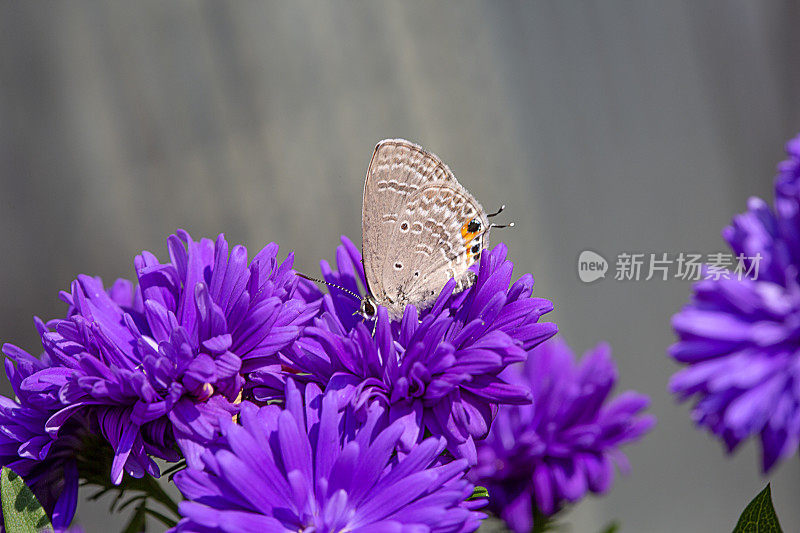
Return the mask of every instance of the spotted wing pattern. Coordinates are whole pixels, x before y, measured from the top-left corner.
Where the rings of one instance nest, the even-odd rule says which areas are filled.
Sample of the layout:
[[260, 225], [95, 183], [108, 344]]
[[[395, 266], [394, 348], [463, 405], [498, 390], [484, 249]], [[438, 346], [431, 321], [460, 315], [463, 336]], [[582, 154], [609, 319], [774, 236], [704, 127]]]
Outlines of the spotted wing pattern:
[[458, 182], [448, 167], [436, 156], [405, 140], [386, 140], [377, 145], [370, 164], [365, 182], [362, 215], [363, 258], [369, 289], [377, 304], [385, 306], [392, 318], [400, 318], [407, 303], [423, 309], [431, 305], [449, 278], [456, 278], [457, 291], [465, 289], [473, 282], [474, 274], [468, 270], [488, 244], [489, 223], [485, 212], [478, 202]]

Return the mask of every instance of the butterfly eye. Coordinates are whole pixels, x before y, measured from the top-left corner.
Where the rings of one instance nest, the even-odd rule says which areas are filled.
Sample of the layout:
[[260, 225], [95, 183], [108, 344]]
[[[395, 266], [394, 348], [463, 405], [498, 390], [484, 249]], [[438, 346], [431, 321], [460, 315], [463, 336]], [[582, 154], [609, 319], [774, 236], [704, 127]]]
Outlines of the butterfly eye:
[[376, 314], [376, 310], [373, 304], [369, 300], [363, 299], [360, 308], [360, 314], [366, 318], [371, 318]]

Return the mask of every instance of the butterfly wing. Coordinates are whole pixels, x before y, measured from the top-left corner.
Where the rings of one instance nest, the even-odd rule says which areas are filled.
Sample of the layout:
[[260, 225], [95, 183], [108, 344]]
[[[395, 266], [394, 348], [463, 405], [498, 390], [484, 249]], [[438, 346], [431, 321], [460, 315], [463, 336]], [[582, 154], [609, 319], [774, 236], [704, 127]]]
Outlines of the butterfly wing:
[[370, 292], [378, 303], [386, 307], [393, 318], [400, 317], [406, 304], [411, 303], [423, 308], [430, 304], [450, 277], [456, 277], [459, 290], [469, 286], [471, 278], [468, 267], [476, 261], [487, 242], [489, 224], [484, 209], [458, 182], [448, 167], [435, 155], [408, 141], [394, 139], [378, 142], [369, 166], [365, 182], [362, 212], [362, 249], [365, 272]]
[[387, 260], [383, 263], [382, 278], [387, 300], [399, 303], [401, 311], [409, 303], [423, 309], [430, 306], [449, 279], [456, 278], [456, 292], [466, 289], [474, 282], [474, 274], [469, 269], [480, 257], [482, 251], [488, 244], [488, 234], [489, 222], [484, 210], [470, 194], [457, 183], [435, 183], [422, 188], [412, 196], [400, 215], [387, 250]]
[[375, 149], [367, 171], [363, 193], [362, 214], [362, 255], [369, 292], [380, 302], [386, 300], [382, 277], [383, 264], [399, 213], [407, 203], [409, 197], [427, 183], [438, 182], [455, 182], [455, 178], [450, 170], [439, 158], [423, 149], [419, 146], [403, 139], [387, 139], [378, 143]]

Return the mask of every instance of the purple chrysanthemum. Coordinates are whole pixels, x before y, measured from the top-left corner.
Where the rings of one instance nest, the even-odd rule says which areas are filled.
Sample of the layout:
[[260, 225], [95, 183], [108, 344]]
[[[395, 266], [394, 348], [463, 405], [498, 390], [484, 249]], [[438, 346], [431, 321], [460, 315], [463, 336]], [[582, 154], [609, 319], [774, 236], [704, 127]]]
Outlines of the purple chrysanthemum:
[[77, 456], [83, 445], [86, 428], [78, 421], [62, 430], [53, 438], [46, 432], [45, 423], [62, 406], [56, 397], [29, 393], [20, 387], [23, 380], [31, 374], [50, 366], [46, 353], [41, 361], [19, 349], [11, 348], [5, 363], [5, 371], [16, 396], [16, 400], [0, 396], [0, 466], [6, 466], [23, 478], [41, 503], [56, 529], [68, 526], [74, 515], [77, 504], [78, 488], [78, 469], [76, 464]]
[[641, 413], [650, 402], [646, 396], [630, 391], [621, 394], [611, 401], [607, 400], [618, 376], [608, 346], [602, 343], [587, 353], [579, 363], [575, 363], [573, 353], [562, 339], [554, 339], [532, 351], [526, 363], [509, 368], [504, 375], [512, 384], [530, 387], [534, 400], [532, 405], [501, 406], [487, 438], [478, 443], [478, 464], [468, 475], [472, 481], [487, 488], [490, 496], [490, 509], [504, 519], [515, 533], [528, 533], [533, 527], [533, 509], [546, 516], [555, 513], [566, 503], [580, 500], [587, 492], [602, 493], [609, 489], [614, 479], [614, 462], [625, 473], [630, 467], [619, 446], [637, 439], [654, 426], [655, 417]]
[[[280, 265], [276, 259], [277, 245], [269, 244], [248, 263], [247, 250], [239, 245], [230, 250], [222, 234], [215, 242], [205, 239], [194, 241], [185, 231], [181, 231], [167, 239], [171, 261], [161, 264], [153, 254], [145, 251], [135, 259], [138, 286], [121, 279], [106, 290], [99, 279], [81, 275], [63, 297], [70, 306], [67, 318], [50, 321], [41, 336], [51, 364], [22, 381], [21, 388], [31, 394], [56, 395], [64, 407], [47, 421], [47, 429], [53, 437], [75, 414], [91, 413], [114, 452], [111, 479], [118, 484], [126, 471], [135, 477], [160, 474], [152, 456], [171, 461], [178, 460], [177, 443], [190, 463], [196, 461], [204, 441], [214, 438], [220, 414], [231, 412], [244, 384], [243, 374], [271, 360], [278, 350], [294, 342], [302, 327], [318, 310], [297, 295], [298, 279], [291, 269], [292, 255]], [[5, 353], [19, 349], [6, 345]]]
[[[427, 433], [446, 437], [451, 454], [475, 462], [474, 440], [486, 436], [498, 404], [531, 402], [526, 389], [506, 382], [497, 375], [509, 365], [526, 359], [527, 351], [555, 334], [556, 326], [551, 323], [537, 323], [540, 317], [554, 308], [549, 300], [532, 298], [533, 278], [527, 273], [510, 286], [513, 266], [506, 258], [507, 247], [502, 244], [483, 252], [474, 286], [454, 296], [454, 279], [446, 284], [432, 308], [419, 312], [410, 304], [399, 322], [390, 322], [385, 309], [380, 308], [374, 328], [353, 314], [360, 305], [356, 299], [335, 288], [322, 298], [322, 313], [313, 326], [305, 328], [303, 336], [285, 353], [285, 368], [304, 374], [303, 378], [346, 391], [353, 405], [364, 406], [377, 398], [387, 409], [391, 420], [402, 420], [406, 428], [402, 440], [407, 451]], [[365, 286], [364, 272], [359, 251], [347, 238], [337, 250], [338, 272], [333, 272], [324, 261], [322, 267], [325, 280], [361, 294], [357, 279]], [[254, 374], [253, 381], [280, 389], [274, 383], [287, 373], [262, 371]], [[266, 386], [254, 391], [265, 400], [269, 394]]]
[[730, 276], [726, 279], [707, 279], [694, 284], [693, 301], [673, 317], [672, 323], [679, 340], [670, 349], [670, 356], [687, 367], [673, 375], [669, 389], [683, 400], [693, 396], [697, 398], [691, 414], [696, 423], [706, 427], [723, 440], [729, 451], [733, 451], [742, 441], [753, 435], [760, 435], [762, 447], [762, 467], [766, 473], [781, 459], [795, 452], [800, 438], [800, 271], [800, 135], [787, 144], [789, 159], [779, 165], [775, 185], [775, 204], [774, 211], [760, 198], [750, 198], [747, 212], [735, 217], [723, 234], [735, 255], [742, 256], [747, 276]]
[[203, 470], [190, 468], [177, 474], [174, 481], [187, 499], [180, 504], [181, 520], [175, 530], [198, 532], [284, 532], [313, 531], [321, 533], [347, 531], [355, 533], [382, 532], [464, 532], [477, 530], [483, 514], [473, 510], [486, 501], [466, 501], [472, 494], [473, 486], [463, 478], [467, 463], [462, 459], [441, 466], [438, 461], [445, 444], [443, 439], [431, 436], [401, 458], [395, 451], [404, 429], [399, 421], [388, 426], [383, 409], [376, 403], [368, 407], [365, 420], [361, 421], [332, 389], [323, 396], [316, 384], [307, 385], [303, 396], [290, 379], [285, 390], [285, 410], [273, 405], [259, 408], [245, 401], [240, 412], [241, 426], [229, 419], [221, 420], [223, 436], [219, 448], [202, 455]]

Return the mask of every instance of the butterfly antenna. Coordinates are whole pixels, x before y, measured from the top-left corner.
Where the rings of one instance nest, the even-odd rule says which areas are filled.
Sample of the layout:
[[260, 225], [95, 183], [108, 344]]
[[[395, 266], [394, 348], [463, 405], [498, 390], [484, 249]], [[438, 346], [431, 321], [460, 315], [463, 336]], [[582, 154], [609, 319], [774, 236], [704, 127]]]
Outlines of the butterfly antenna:
[[331, 283], [324, 280], [311, 277], [298, 272], [294, 273], [300, 277], [307, 280], [318, 283], [324, 284], [329, 286], [334, 287], [352, 296], [358, 300], [362, 300], [362, 297], [358, 294], [337, 284]]
[[496, 216], [505, 210], [506, 207], [504, 203], [496, 212], [489, 214], [485, 215], [489, 218]]
[[515, 226], [515, 222], [511, 222], [507, 224], [490, 224], [490, 228], [511, 228]]
[[[489, 227], [492, 228], [509, 228], [515, 226], [514, 222], [512, 222], [504, 225], [491, 223]], [[491, 218], [498, 215], [506, 209], [506, 205], [504, 204], [495, 212], [490, 214], [486, 214], [487, 218]]]

